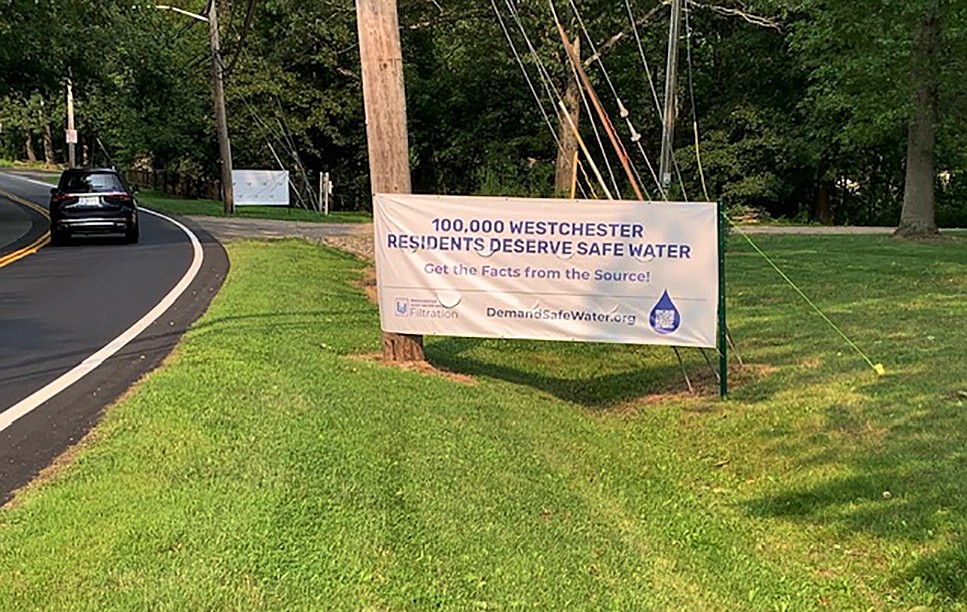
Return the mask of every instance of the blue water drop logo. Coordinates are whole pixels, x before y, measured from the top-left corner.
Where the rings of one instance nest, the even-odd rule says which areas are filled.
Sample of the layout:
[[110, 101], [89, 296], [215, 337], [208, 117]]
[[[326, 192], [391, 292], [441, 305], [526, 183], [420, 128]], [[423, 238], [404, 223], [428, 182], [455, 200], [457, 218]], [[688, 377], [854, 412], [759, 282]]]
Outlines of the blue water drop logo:
[[666, 289], [656, 304], [651, 311], [649, 318], [650, 325], [658, 334], [668, 334], [677, 330], [681, 322], [681, 316], [668, 294]]

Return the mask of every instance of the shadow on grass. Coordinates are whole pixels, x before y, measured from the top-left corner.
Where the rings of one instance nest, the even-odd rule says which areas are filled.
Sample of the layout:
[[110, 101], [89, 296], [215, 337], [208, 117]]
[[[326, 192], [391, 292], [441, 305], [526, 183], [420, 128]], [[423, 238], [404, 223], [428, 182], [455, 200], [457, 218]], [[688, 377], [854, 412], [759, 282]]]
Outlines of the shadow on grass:
[[[666, 347], [632, 347], [624, 345], [609, 345], [490, 340], [471, 338], [445, 337], [426, 345], [427, 358], [436, 366], [467, 375], [488, 377], [544, 391], [562, 400], [593, 409], [604, 409], [651, 394], [666, 393], [687, 393], [688, 389], [680, 367], [672, 351]], [[708, 368], [696, 350], [685, 356], [686, 369], [693, 380], [708, 376]], [[580, 369], [570, 368], [566, 375], [556, 373], [563, 371], [555, 364], [542, 363], [540, 359], [550, 354], [563, 355], [562, 361], [580, 364]], [[574, 361], [573, 351], [584, 353], [584, 359]], [[479, 356], [488, 353], [496, 355], [493, 359]], [[620, 365], [610, 361], [621, 356]], [[545, 350], [550, 343], [556, 351]]]
[[967, 540], [962, 539], [948, 548], [913, 565], [907, 573], [901, 577], [904, 581], [919, 582], [953, 601], [960, 603], [967, 603]]
[[[949, 396], [915, 407], [875, 403], [858, 414], [847, 417], [839, 407], [828, 407], [825, 412], [825, 431], [846, 440], [846, 447], [833, 452], [820, 449], [810, 457], [803, 448], [787, 447], [784, 451], [800, 458], [802, 467], [825, 463], [846, 465], [851, 474], [800, 487], [793, 485], [781, 492], [751, 500], [745, 504], [746, 511], [753, 516], [781, 519], [831, 529], [844, 537], [856, 533], [865, 533], [881, 539], [917, 544], [916, 549], [931, 551], [893, 577], [894, 582], [908, 584], [959, 604], [967, 603], [967, 543], [963, 530], [967, 513], [967, 441], [963, 406], [957, 396]], [[851, 450], [848, 440], [877, 418], [876, 411], [898, 411], [895, 416], [885, 415], [880, 444], [857, 443]], [[802, 445], [822, 446], [822, 440], [810, 440]]]

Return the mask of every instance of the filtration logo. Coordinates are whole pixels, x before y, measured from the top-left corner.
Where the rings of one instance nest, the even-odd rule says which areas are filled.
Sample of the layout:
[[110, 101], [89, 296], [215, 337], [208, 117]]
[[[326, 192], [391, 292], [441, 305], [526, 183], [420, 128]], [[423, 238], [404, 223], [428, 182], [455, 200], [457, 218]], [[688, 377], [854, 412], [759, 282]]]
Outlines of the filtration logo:
[[395, 303], [395, 316], [401, 318], [447, 319], [460, 319], [459, 313], [452, 309], [445, 306], [435, 299], [396, 298]]

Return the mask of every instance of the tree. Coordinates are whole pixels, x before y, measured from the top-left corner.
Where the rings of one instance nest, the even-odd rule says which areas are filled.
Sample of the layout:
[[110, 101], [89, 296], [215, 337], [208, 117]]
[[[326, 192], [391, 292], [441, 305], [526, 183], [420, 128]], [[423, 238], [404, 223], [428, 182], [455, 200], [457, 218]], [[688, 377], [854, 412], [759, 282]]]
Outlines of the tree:
[[[902, 136], [906, 139], [905, 170], [902, 206], [897, 233], [904, 236], [936, 233], [934, 201], [937, 183], [936, 127], [957, 107], [951, 102], [964, 93], [964, 82], [954, 63], [943, 59], [967, 53], [965, 11], [959, 4], [948, 0], [916, 0], [900, 3], [882, 3], [860, 10], [855, 3], [844, 0], [807, 0], [798, 4], [790, 15], [793, 43], [810, 75], [808, 103], [813, 122], [828, 126], [826, 133], [836, 140], [840, 149], [848, 152], [872, 148]], [[941, 168], [960, 170], [958, 159], [939, 159]], [[963, 127], [946, 137], [964, 138]]]
[[[693, 133], [688, 127], [693, 111], [701, 127], [700, 142], [701, 158], [710, 197], [721, 201], [729, 212], [737, 217], [764, 214], [775, 217], [817, 216], [810, 206], [819, 183], [819, 171], [803, 137], [805, 116], [799, 102], [805, 94], [804, 77], [788, 44], [786, 34], [762, 17], [752, 24], [740, 15], [691, 9], [690, 24], [692, 62], [688, 62], [688, 48], [683, 49], [681, 134], [676, 151], [676, 157], [689, 195], [703, 195]], [[688, 81], [694, 84], [694, 98], [689, 95]]]
[[[720, 0], [689, 2], [691, 57], [682, 48], [676, 156], [688, 197], [703, 191], [689, 121], [693, 112], [701, 129], [705, 187], [729, 206], [836, 223], [898, 223], [902, 231], [932, 232], [938, 216], [949, 224], [967, 221], [962, 198], [967, 186], [967, 84], [967, 3], [942, 0], [879, 3], [861, 8], [846, 0]], [[41, 155], [46, 129], [36, 106], [44, 100], [50, 127], [47, 151], [62, 157], [63, 85], [69, 70], [74, 76], [78, 128], [83, 144], [121, 165], [144, 164], [216, 176], [217, 160], [203, 24], [122, 0], [0, 0], [0, 105], [4, 153]], [[417, 192], [546, 195], [569, 190], [571, 152], [560, 152], [572, 132], [562, 128], [556, 97], [578, 92], [547, 2], [486, 3], [458, 0], [445, 3], [399, 0], [413, 189]], [[313, 2], [274, 0], [263, 2], [223, 2], [222, 43], [233, 150], [240, 166], [288, 168], [307, 199], [317, 171], [333, 173], [341, 206], [369, 207], [365, 127], [353, 0]], [[640, 173], [639, 182], [653, 197], [656, 192], [638, 145], [654, 163], [661, 136], [661, 119], [639, 56], [639, 40], [659, 89], [668, 30], [667, 6], [658, 0], [636, 0], [631, 8], [636, 27], [630, 28], [628, 12], [602, 0], [576, 2], [554, 1], [569, 39], [579, 40], [584, 69]], [[610, 187], [628, 197], [633, 193], [606, 136], [600, 148], [590, 126], [601, 127], [596, 113], [581, 112], [580, 131]], [[505, 37], [505, 26], [541, 100], [538, 104]], [[538, 77], [538, 63], [555, 92], [553, 101]], [[768, 15], [783, 25], [779, 30], [749, 12]], [[637, 134], [629, 130], [620, 108], [626, 108]], [[193, 0], [181, 5], [199, 11], [205, 2]]]
[[933, 0], [925, 5], [917, 25], [911, 60], [911, 80], [913, 85], [907, 143], [906, 172], [903, 205], [897, 234], [914, 236], [936, 234], [934, 185], [936, 181], [935, 153], [936, 143], [935, 129], [938, 120], [941, 30], [940, 2]]

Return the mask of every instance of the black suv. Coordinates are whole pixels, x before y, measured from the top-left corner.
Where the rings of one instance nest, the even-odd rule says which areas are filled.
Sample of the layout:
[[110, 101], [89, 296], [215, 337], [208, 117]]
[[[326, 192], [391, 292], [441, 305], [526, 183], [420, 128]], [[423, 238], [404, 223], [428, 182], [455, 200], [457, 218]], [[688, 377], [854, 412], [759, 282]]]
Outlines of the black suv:
[[51, 243], [55, 245], [63, 243], [74, 234], [122, 234], [127, 243], [137, 243], [139, 238], [138, 209], [134, 194], [136, 190], [129, 189], [115, 169], [88, 169], [72, 168], [63, 172], [56, 187], [52, 189], [49, 206]]

